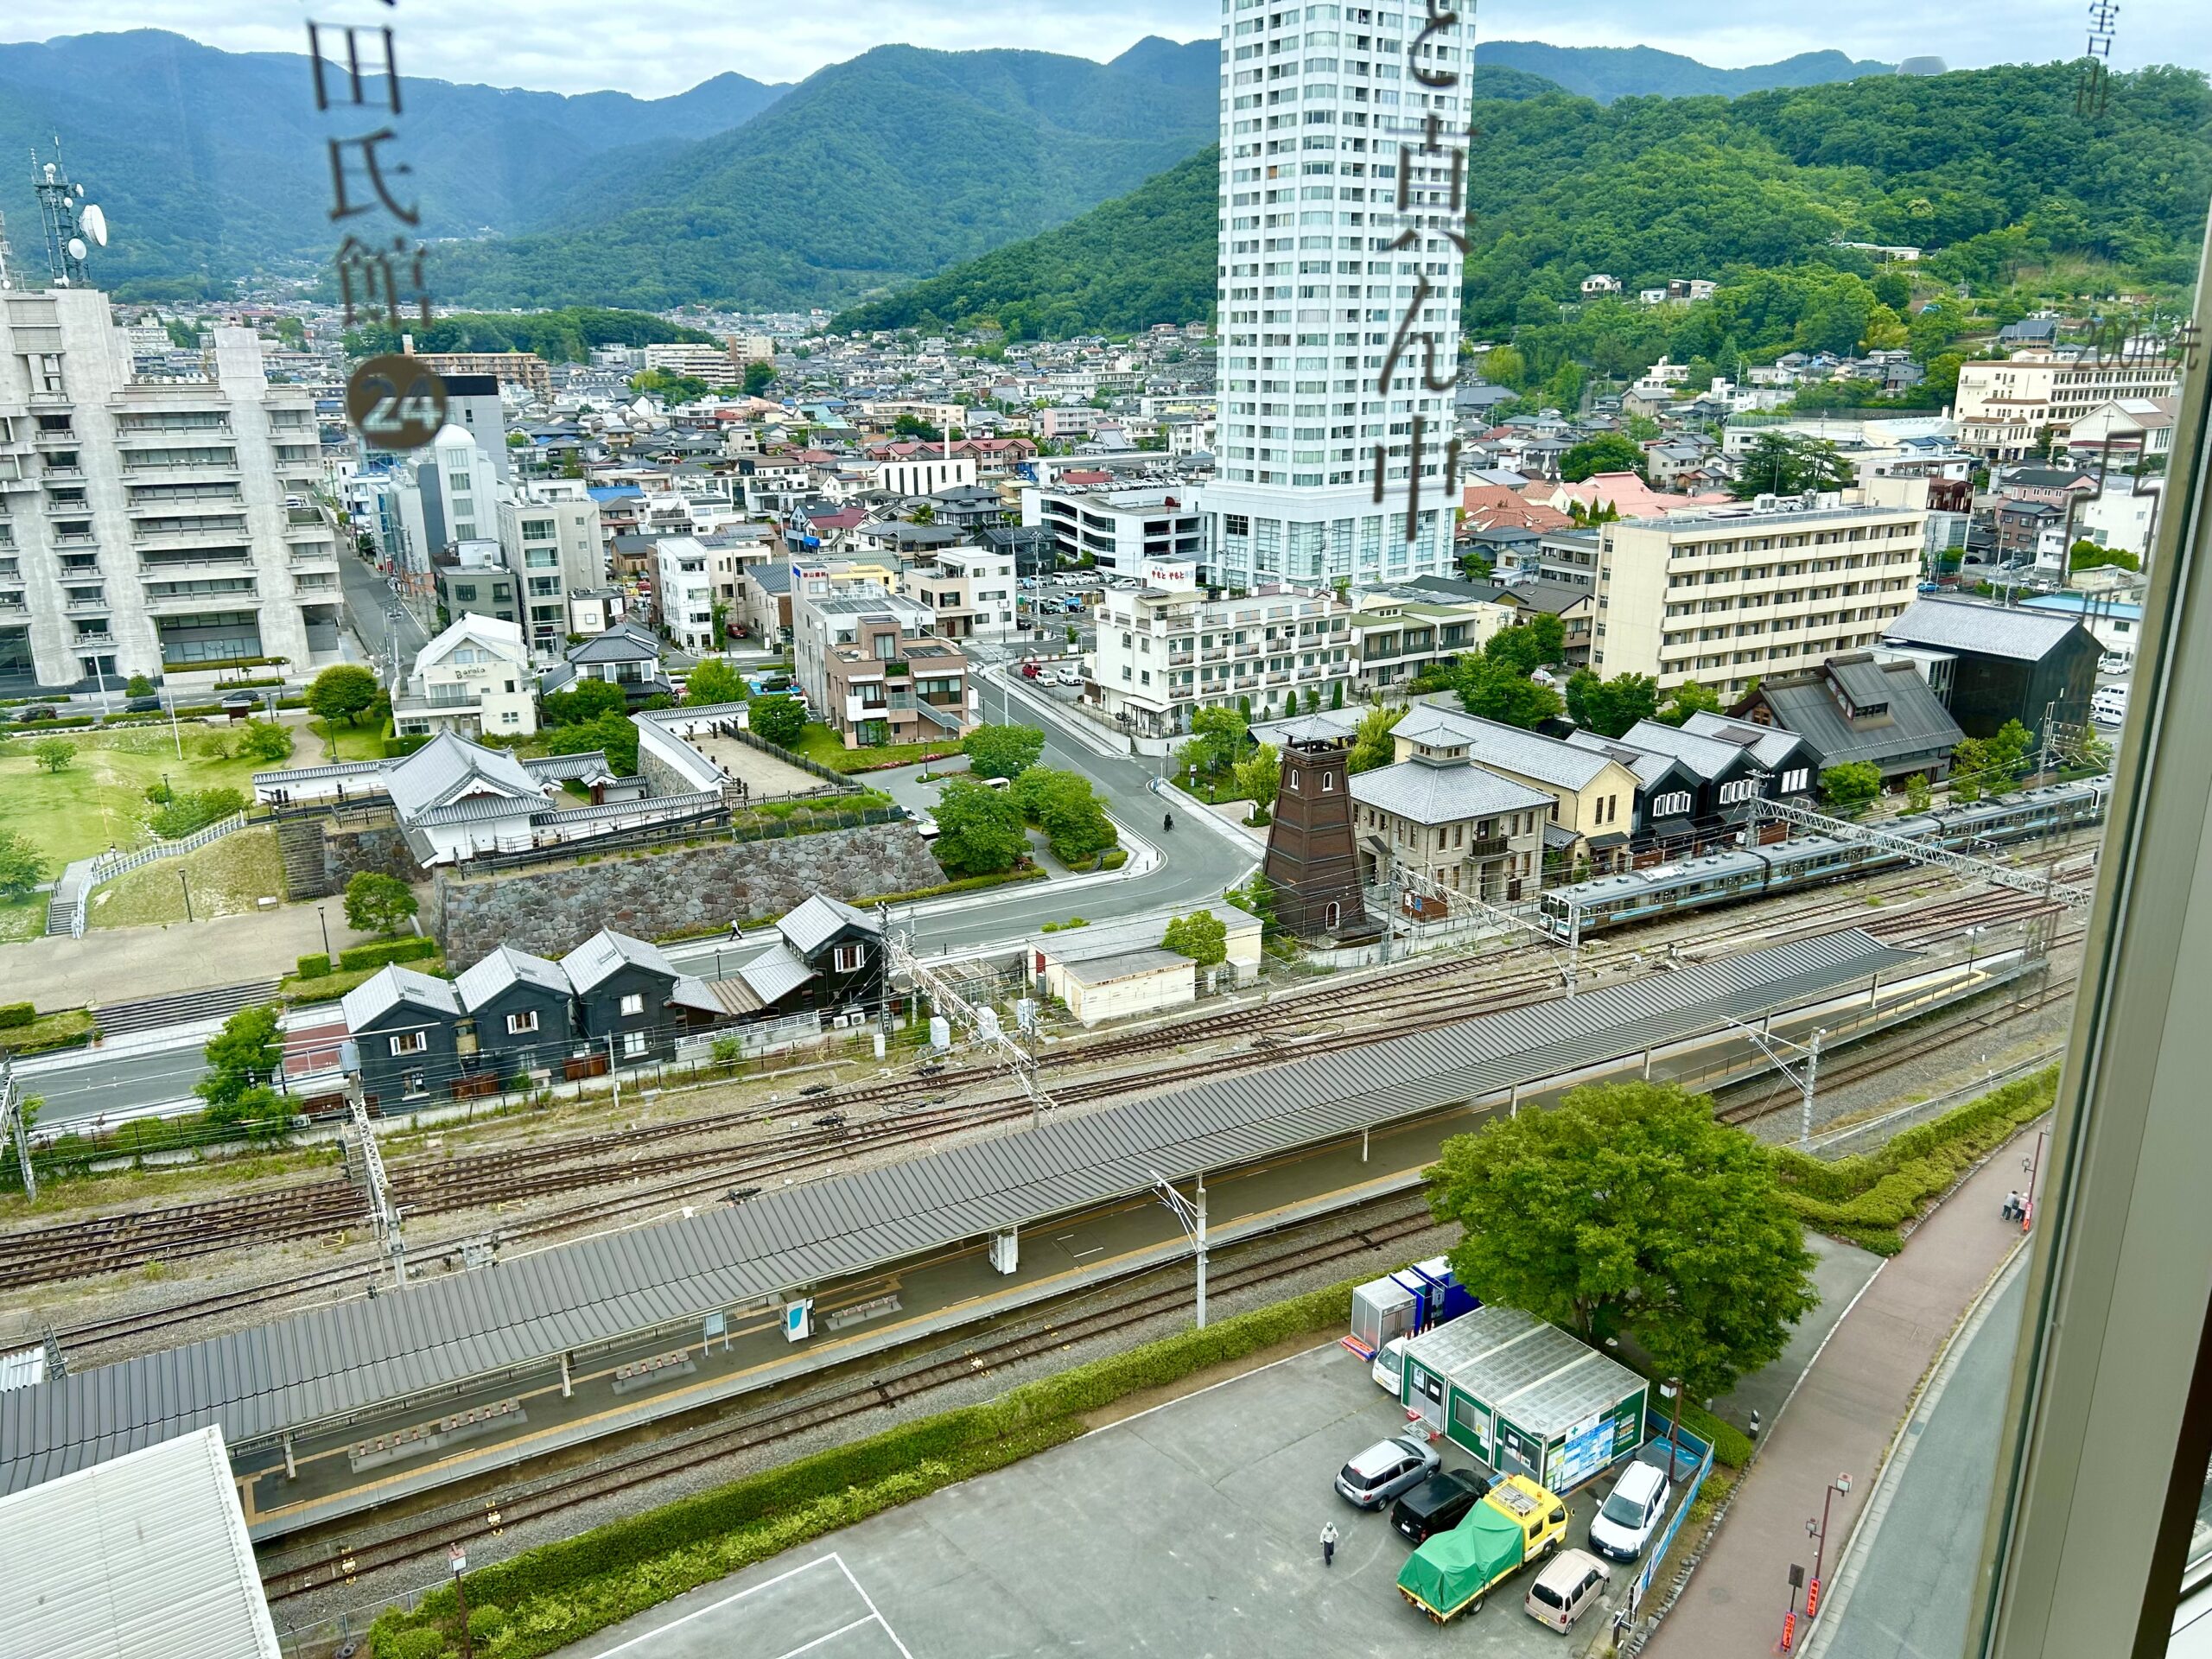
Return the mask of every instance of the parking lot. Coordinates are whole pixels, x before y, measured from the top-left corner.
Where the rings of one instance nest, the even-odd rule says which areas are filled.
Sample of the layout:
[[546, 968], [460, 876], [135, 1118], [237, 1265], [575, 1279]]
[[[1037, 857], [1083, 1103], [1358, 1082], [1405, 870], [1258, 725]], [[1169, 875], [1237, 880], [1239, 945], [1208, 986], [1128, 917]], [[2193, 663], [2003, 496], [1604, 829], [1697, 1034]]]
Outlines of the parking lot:
[[[1354, 1356], [1331, 1344], [1116, 1424], [1037, 1458], [929, 1497], [699, 1591], [566, 1651], [577, 1659], [976, 1659], [979, 1656], [1149, 1655], [1198, 1659], [1447, 1652], [1490, 1659], [1550, 1659], [1581, 1652], [1606, 1629], [1609, 1607], [1592, 1610], [1564, 1641], [1521, 1611], [1534, 1567], [1508, 1581], [1482, 1611], [1440, 1629], [1398, 1597], [1394, 1581], [1409, 1550], [1382, 1514], [1358, 1513], [1335, 1495], [1331, 1482], [1347, 1457], [1404, 1426], [1403, 1413]], [[1569, 1543], [1581, 1548], [1602, 1484], [1572, 1498]], [[1342, 1534], [1334, 1568], [1324, 1569], [1317, 1540], [1329, 1520]], [[1635, 1569], [1615, 1567], [1608, 1605], [1624, 1594]], [[1446, 1446], [1446, 1467], [1466, 1465], [1465, 1455]]]

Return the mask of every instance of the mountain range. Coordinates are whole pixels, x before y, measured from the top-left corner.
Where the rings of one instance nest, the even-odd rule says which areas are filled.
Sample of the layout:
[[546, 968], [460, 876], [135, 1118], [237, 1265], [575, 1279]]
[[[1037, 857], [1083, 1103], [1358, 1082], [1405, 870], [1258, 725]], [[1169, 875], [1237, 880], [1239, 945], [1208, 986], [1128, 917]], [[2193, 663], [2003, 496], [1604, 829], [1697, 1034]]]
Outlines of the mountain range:
[[[1940, 250], [1921, 269], [1948, 282], [2000, 283], [2012, 272], [2065, 264], [2117, 287], [2190, 283], [2212, 191], [2212, 88], [2197, 71], [2154, 67], [2115, 78], [2109, 115], [2086, 120], [2075, 108], [2075, 69], [2065, 64], [2000, 67], [1931, 77], [1889, 75], [1718, 99], [1596, 101], [1516, 87], [1476, 107], [1481, 156], [1467, 172], [1472, 240], [1463, 308], [1470, 331], [1510, 338], [1517, 326], [1554, 322], [1590, 272], [1611, 274], [1630, 291], [1678, 277], [1760, 279], [1794, 270], [1871, 271], [1870, 257], [1835, 245], [1850, 239]], [[1217, 149], [1206, 149], [1121, 200], [837, 315], [837, 328], [939, 327], [988, 321], [1015, 338], [1125, 331], [1211, 315], [1217, 261]], [[1745, 298], [1746, 339], [1770, 334], [1758, 306], [1796, 303], [1772, 284]], [[1835, 331], [1847, 346], [1866, 333], [1864, 317]]]
[[[405, 76], [393, 156], [414, 169], [394, 194], [419, 200], [439, 300], [504, 306], [592, 302], [662, 307], [693, 298], [763, 308], [848, 303], [1059, 225], [1171, 169], [1211, 142], [1217, 124], [1217, 45], [1147, 37], [1109, 64], [1041, 53], [879, 48], [786, 86], [722, 73], [677, 96], [649, 100], [611, 92], [568, 96]], [[0, 137], [47, 153], [58, 133], [70, 171], [107, 210], [115, 241], [97, 257], [96, 279], [127, 298], [213, 296], [244, 274], [314, 269], [335, 245], [326, 141], [385, 118], [377, 107], [319, 116], [302, 56], [228, 53], [154, 29], [0, 46]], [[1495, 74], [1517, 70], [1603, 100], [1639, 94], [1738, 92], [1878, 70], [1828, 52], [1747, 70], [1720, 70], [1649, 48], [1575, 48], [1506, 41], [1479, 48]], [[23, 172], [0, 168], [0, 209], [15, 225], [19, 254], [35, 257], [37, 215]]]

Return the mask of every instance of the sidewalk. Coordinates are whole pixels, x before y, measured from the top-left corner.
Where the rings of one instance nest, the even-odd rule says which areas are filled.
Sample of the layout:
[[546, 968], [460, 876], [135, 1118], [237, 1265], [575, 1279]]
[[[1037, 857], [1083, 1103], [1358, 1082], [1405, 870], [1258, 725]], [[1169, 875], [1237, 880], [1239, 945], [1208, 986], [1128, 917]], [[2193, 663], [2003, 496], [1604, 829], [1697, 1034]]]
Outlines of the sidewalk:
[[1827, 1522], [1831, 1577], [1860, 1507], [1875, 1487], [1878, 1466], [1925, 1374], [1959, 1321], [2001, 1266], [2020, 1233], [1998, 1216], [2006, 1190], [2023, 1185], [2018, 1158], [2035, 1143], [2035, 1124], [1986, 1160], [1911, 1236], [1904, 1251], [1884, 1265], [1837, 1328], [1764, 1440], [1715, 1540], [1644, 1652], [1654, 1659], [1744, 1659], [1775, 1650], [1790, 1594], [1787, 1574], [1794, 1563], [1811, 1572], [1814, 1548], [1804, 1523], [1820, 1516], [1823, 1491], [1840, 1471], [1853, 1475], [1853, 1492], [1834, 1499]]
[[[88, 930], [82, 938], [44, 937], [0, 946], [0, 1001], [27, 996], [43, 1012], [94, 1004], [105, 1005], [283, 976], [292, 972], [300, 956], [321, 950], [323, 935], [315, 904], [283, 905], [268, 911], [158, 926]], [[324, 900], [332, 950], [374, 941], [377, 935], [356, 932], [346, 925], [341, 900]]]

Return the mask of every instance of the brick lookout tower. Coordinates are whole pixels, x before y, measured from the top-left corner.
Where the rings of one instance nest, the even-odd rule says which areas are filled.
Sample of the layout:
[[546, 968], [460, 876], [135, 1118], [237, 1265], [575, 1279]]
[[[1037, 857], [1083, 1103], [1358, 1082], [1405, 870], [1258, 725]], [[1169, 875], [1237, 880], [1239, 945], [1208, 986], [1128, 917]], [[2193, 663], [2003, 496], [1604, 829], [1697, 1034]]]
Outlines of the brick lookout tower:
[[1346, 745], [1338, 741], [1293, 738], [1283, 746], [1281, 777], [1274, 808], [1262, 874], [1272, 889], [1275, 921], [1300, 938], [1370, 938], [1381, 931], [1367, 916], [1362, 901], [1358, 860], [1354, 842]]

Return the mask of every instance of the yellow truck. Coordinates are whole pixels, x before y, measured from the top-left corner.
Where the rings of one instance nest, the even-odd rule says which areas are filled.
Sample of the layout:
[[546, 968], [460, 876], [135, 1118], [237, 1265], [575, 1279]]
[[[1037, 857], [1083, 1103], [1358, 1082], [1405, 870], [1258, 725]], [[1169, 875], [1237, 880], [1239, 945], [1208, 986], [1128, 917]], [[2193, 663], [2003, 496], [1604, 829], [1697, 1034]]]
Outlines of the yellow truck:
[[1550, 1556], [1566, 1538], [1567, 1507], [1561, 1499], [1528, 1477], [1512, 1474], [1497, 1484], [1455, 1529], [1430, 1538], [1412, 1554], [1396, 1580], [1401, 1595], [1437, 1623], [1444, 1624], [1463, 1612], [1478, 1611], [1490, 1592], [1533, 1559]]

